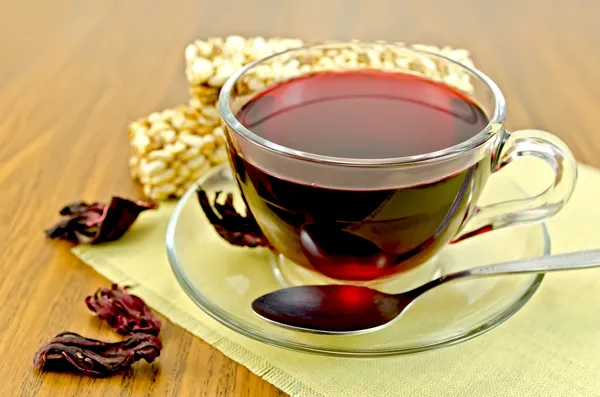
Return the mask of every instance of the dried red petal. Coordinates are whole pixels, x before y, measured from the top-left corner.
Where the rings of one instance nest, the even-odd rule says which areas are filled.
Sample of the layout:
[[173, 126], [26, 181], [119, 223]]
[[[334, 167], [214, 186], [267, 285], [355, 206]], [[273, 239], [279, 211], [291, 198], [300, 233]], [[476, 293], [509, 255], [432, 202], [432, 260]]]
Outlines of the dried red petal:
[[197, 192], [199, 202], [208, 219], [220, 236], [231, 244], [238, 246], [256, 247], [261, 246], [273, 249], [273, 248], [263, 233], [252, 214], [248, 211], [246, 216], [239, 214], [236, 210], [233, 204], [233, 194], [227, 193], [225, 202], [221, 204], [217, 201], [223, 192], [217, 190], [213, 203], [211, 203], [206, 192], [199, 188]]
[[129, 367], [134, 363], [142, 359], [150, 363], [159, 357], [162, 345], [159, 339], [155, 336], [141, 333], [133, 335], [121, 342], [109, 343], [84, 337], [78, 334], [70, 332], [65, 332], [58, 335], [47, 344], [41, 347], [35, 355], [33, 366], [36, 368], [49, 371], [76, 372], [95, 377], [106, 377], [121, 371]]
[[143, 211], [157, 208], [158, 204], [153, 201], [138, 200], [134, 201], [114, 196], [108, 205], [96, 203], [74, 202], [63, 207], [59, 212], [64, 218], [51, 228], [45, 230], [46, 236], [50, 238], [58, 238], [77, 243], [87, 243], [94, 244], [116, 240], [122, 237]]
[[127, 292], [127, 287], [123, 287], [113, 284], [111, 288], [101, 288], [93, 295], [87, 297], [85, 301], [88, 308], [102, 319], [106, 321], [116, 332], [123, 335], [127, 335], [135, 333], [143, 333], [155, 335], [159, 334], [161, 327], [160, 321], [142, 299]]

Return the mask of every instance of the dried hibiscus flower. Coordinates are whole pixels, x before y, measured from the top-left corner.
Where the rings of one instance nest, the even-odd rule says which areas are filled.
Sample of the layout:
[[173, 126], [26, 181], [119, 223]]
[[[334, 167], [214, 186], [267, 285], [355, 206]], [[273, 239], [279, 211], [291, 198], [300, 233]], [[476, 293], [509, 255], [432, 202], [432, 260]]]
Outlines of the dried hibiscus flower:
[[135, 221], [140, 213], [149, 209], [154, 209], [158, 207], [157, 203], [153, 201], [138, 200], [134, 201], [114, 196], [109, 204], [77, 202], [71, 203], [62, 208], [59, 213], [65, 218], [44, 232], [48, 238], [58, 238], [77, 243], [87, 243], [94, 244], [116, 240], [122, 237]]
[[208, 219], [220, 236], [231, 244], [238, 246], [243, 246], [254, 247], [261, 246], [273, 248], [264, 235], [253, 216], [249, 211], [246, 216], [239, 214], [234, 207], [233, 202], [233, 195], [228, 192], [224, 203], [219, 203], [218, 201], [223, 192], [217, 190], [213, 203], [211, 203], [206, 192], [199, 188], [197, 192], [199, 202]]
[[85, 301], [89, 309], [98, 315], [98, 317], [104, 320], [118, 333], [124, 335], [128, 335], [134, 333], [142, 333], [158, 335], [161, 327], [161, 323], [142, 299], [127, 292], [128, 287], [123, 287], [113, 284], [111, 288], [101, 288], [93, 295], [87, 297]]
[[154, 361], [160, 354], [162, 347], [160, 340], [154, 335], [138, 333], [120, 342], [110, 343], [84, 337], [75, 333], [65, 332], [58, 335], [36, 353], [33, 364], [35, 368], [52, 371], [77, 372], [96, 377], [105, 377], [126, 369], [139, 360], [143, 359], [150, 363]]

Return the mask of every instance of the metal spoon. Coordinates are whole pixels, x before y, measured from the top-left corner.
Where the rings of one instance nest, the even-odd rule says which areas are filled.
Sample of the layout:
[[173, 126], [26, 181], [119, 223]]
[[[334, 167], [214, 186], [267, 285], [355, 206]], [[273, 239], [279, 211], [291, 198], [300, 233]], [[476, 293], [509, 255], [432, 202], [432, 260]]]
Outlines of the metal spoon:
[[346, 285], [301, 286], [282, 289], [259, 297], [252, 304], [253, 311], [262, 318], [275, 324], [301, 331], [330, 334], [355, 334], [373, 331], [386, 325], [398, 317], [419, 297], [428, 291], [440, 285], [460, 279], [530, 273], [541, 273], [553, 271], [591, 268], [600, 266], [600, 250], [591, 250], [564, 254], [538, 257], [495, 264], [449, 274], [436, 279], [410, 291], [399, 294], [387, 294], [366, 287]]

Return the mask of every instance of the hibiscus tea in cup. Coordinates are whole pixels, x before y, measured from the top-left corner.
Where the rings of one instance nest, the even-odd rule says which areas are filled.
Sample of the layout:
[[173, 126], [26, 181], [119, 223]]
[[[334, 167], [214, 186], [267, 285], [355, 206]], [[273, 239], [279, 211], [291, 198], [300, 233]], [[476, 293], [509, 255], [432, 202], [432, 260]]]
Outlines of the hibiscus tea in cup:
[[[439, 78], [397, 67], [376, 66], [323, 67], [307, 72], [298, 71], [247, 94], [239, 87], [245, 76], [268, 64], [289, 62], [296, 50], [299, 60], [312, 56], [309, 48], [288, 51], [248, 66], [233, 76], [223, 89], [219, 102], [226, 128], [230, 162], [245, 202], [266, 237], [279, 254], [296, 264], [316, 271], [332, 279], [353, 282], [370, 281], [401, 273], [429, 260], [466, 228], [467, 222], [487, 231], [510, 224], [501, 217], [520, 209], [513, 203], [505, 203], [494, 212], [480, 212], [476, 204], [489, 175], [514, 159], [502, 160], [503, 150], [513, 145], [503, 127], [503, 98], [491, 80], [466, 67], [462, 71], [474, 84], [470, 93]], [[408, 54], [447, 69], [464, 67], [444, 57], [388, 44], [393, 53]], [[371, 56], [379, 44], [332, 44], [315, 47], [324, 54], [344, 48]]]
[[[293, 181], [281, 175], [267, 173], [245, 161], [234, 151], [235, 172], [244, 195], [254, 215], [266, 234], [287, 234], [283, 238], [289, 242], [282, 253], [296, 263], [313, 268], [330, 277], [351, 280], [374, 279], [406, 268], [408, 264], [426, 260], [437, 247], [447, 243], [455, 234], [465, 218], [473, 189], [486, 169], [476, 165], [434, 182], [395, 189], [338, 189]], [[296, 150], [336, 157], [371, 158], [387, 158], [415, 155], [441, 150], [471, 138], [486, 126], [489, 120], [479, 107], [455, 89], [414, 75], [376, 71], [329, 71], [295, 78], [273, 86], [257, 95], [239, 110], [237, 117], [244, 126], [265, 139]]]

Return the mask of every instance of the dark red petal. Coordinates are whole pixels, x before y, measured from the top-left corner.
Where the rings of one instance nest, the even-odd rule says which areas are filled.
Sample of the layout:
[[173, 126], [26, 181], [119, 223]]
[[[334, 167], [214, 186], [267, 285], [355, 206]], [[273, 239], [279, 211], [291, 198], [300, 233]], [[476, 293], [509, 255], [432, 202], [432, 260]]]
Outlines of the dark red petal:
[[135, 221], [141, 212], [159, 207], [154, 201], [133, 201], [118, 197], [113, 197], [110, 203], [105, 209], [102, 217], [99, 223], [99, 229], [98, 233], [92, 242], [92, 244], [116, 240], [122, 237], [125, 233]]
[[263, 246], [273, 249], [273, 248], [263, 233], [255, 219], [249, 211], [246, 216], [239, 214], [236, 210], [233, 204], [233, 196], [230, 192], [226, 195], [225, 202], [221, 204], [218, 201], [222, 194], [219, 190], [216, 192], [214, 201], [211, 203], [206, 192], [202, 189], [198, 189], [197, 194], [200, 205], [210, 222], [221, 237], [233, 245], [252, 247]]
[[160, 340], [155, 336], [141, 333], [133, 335], [121, 342], [110, 343], [84, 337], [78, 334], [70, 332], [65, 332], [58, 335], [47, 344], [41, 347], [35, 355], [33, 366], [36, 368], [49, 371], [76, 372], [95, 377], [103, 377], [112, 375], [129, 367], [134, 363], [142, 359], [151, 364], [160, 354], [162, 347]]
[[85, 301], [88, 308], [102, 319], [106, 321], [118, 334], [127, 335], [134, 333], [145, 333], [155, 335], [159, 334], [161, 327], [160, 321], [142, 299], [135, 295], [129, 294], [126, 287], [120, 287], [114, 283], [110, 289], [104, 288], [99, 289], [95, 294], [87, 297]]
[[89, 243], [93, 244], [116, 240], [123, 236], [137, 218], [141, 212], [150, 209], [158, 208], [157, 202], [140, 200], [134, 201], [118, 197], [113, 197], [108, 205], [96, 203], [88, 204], [84, 202], [76, 202], [67, 205], [60, 210], [60, 214], [65, 217], [54, 226], [45, 231], [47, 238], [58, 238], [77, 243]]

